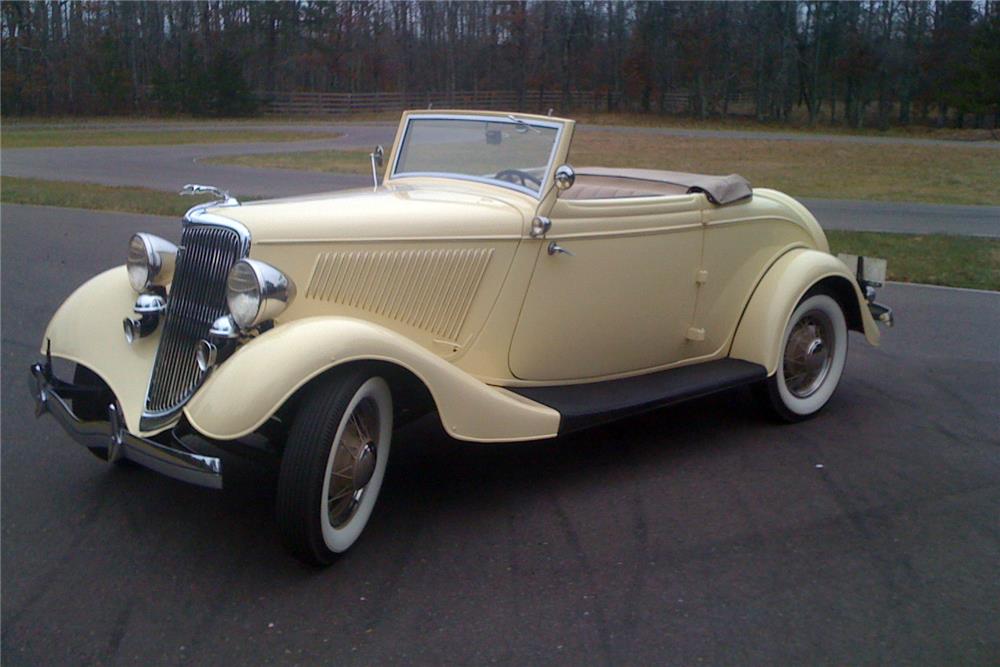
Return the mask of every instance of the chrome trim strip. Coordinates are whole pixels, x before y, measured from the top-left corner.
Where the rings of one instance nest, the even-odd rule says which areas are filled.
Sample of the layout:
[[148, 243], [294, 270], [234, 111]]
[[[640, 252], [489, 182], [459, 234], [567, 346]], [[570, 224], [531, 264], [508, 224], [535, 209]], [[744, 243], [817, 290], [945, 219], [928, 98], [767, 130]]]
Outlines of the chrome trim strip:
[[73, 439], [102, 458], [113, 460], [124, 458], [169, 477], [204, 487], [222, 489], [222, 461], [216, 457], [210, 457], [167, 446], [158, 442], [131, 434], [123, 425], [114, 406], [109, 406], [109, 421], [84, 421], [77, 417], [67, 403], [51, 385], [41, 364], [36, 363], [31, 366], [31, 391], [36, 403], [36, 417], [49, 412]]
[[241, 242], [243, 256], [246, 257], [249, 253], [251, 242], [251, 235], [249, 229], [241, 223], [221, 215], [206, 212], [207, 208], [218, 207], [214, 204], [196, 206], [188, 210], [182, 219], [182, 226], [195, 225], [207, 225], [227, 228], [238, 234]]
[[[387, 180], [401, 179], [411, 177], [438, 177], [478, 182], [519, 191], [540, 200], [548, 193], [550, 184], [556, 151], [560, 145], [565, 127], [565, 123], [538, 120], [533, 118], [529, 119], [510, 118], [510, 114], [494, 116], [490, 115], [434, 114], [415, 113], [408, 116], [398, 148], [394, 152], [393, 162]], [[557, 130], [545, 169], [544, 177], [538, 191], [512, 183], [481, 177], [443, 172], [411, 172], [397, 173], [398, 162], [405, 144], [410, 125], [414, 119], [427, 120], [460, 120], [495, 123], [511, 125], [527, 124], [531, 126], [544, 127]]]

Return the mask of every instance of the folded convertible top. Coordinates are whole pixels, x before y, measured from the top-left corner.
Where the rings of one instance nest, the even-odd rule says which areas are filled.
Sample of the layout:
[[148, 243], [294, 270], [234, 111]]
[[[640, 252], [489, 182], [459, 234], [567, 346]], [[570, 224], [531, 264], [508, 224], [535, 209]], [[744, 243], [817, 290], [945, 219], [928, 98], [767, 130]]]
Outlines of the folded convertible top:
[[578, 175], [586, 175], [634, 179], [668, 183], [686, 188], [688, 193], [703, 191], [711, 202], [718, 205], [729, 204], [752, 197], [752, 189], [749, 182], [743, 177], [737, 174], [731, 174], [727, 176], [718, 176], [645, 169], [629, 169], [594, 167], [582, 167], [576, 170]]

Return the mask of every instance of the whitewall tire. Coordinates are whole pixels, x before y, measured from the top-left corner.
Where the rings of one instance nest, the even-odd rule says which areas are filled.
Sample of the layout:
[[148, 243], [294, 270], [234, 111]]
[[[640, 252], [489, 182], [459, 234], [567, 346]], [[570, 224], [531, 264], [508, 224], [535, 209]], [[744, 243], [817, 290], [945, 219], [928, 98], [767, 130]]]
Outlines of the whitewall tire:
[[390, 388], [386, 380], [361, 367], [332, 375], [319, 382], [300, 407], [293, 422], [282, 459], [276, 505], [278, 524], [287, 545], [297, 557], [312, 564], [328, 564], [353, 545], [364, 529], [373, 511], [385, 474], [391, 443], [393, 420], [393, 406]]
[[827, 404], [837, 387], [845, 367], [848, 347], [848, 330], [842, 309], [834, 298], [824, 292], [806, 295], [793, 312], [784, 330], [777, 370], [764, 384], [764, 397], [773, 414], [784, 421], [799, 421], [813, 416]]

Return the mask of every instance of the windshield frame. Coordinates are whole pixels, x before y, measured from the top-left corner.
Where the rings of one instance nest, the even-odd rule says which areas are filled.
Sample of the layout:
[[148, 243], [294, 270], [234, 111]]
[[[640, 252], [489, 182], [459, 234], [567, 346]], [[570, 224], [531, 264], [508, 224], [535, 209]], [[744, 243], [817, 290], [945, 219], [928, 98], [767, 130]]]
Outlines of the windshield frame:
[[[394, 153], [391, 167], [387, 180], [425, 177], [455, 179], [480, 183], [507, 188], [528, 195], [537, 200], [543, 199], [550, 189], [555, 158], [562, 143], [563, 135], [566, 125], [558, 120], [543, 120], [533, 116], [523, 117], [517, 114], [492, 114], [412, 113], [407, 115], [402, 134]], [[397, 172], [398, 164], [413, 120], [461, 120], [504, 124], [516, 127], [522, 124], [556, 130], [546, 165], [543, 180], [537, 191], [509, 181], [452, 172]]]

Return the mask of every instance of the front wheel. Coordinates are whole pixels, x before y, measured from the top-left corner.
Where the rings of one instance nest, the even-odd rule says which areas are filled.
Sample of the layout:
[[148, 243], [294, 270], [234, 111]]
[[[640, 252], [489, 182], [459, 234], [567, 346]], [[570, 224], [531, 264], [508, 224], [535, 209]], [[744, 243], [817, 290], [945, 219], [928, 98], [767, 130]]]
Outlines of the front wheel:
[[801, 301], [790, 317], [783, 334], [782, 352], [776, 372], [764, 382], [761, 392], [765, 404], [776, 418], [789, 422], [801, 421], [818, 413], [826, 404], [838, 386], [845, 365], [848, 346], [846, 321], [839, 303], [829, 295], [820, 293], [808, 296]]
[[282, 460], [278, 483], [276, 511], [278, 525], [287, 546], [300, 559], [312, 564], [327, 565], [351, 546], [361, 534], [373, 510], [384, 476], [391, 443], [393, 412], [391, 392], [386, 381], [361, 367], [344, 373], [336, 373], [320, 383], [299, 409], [289, 434]]

